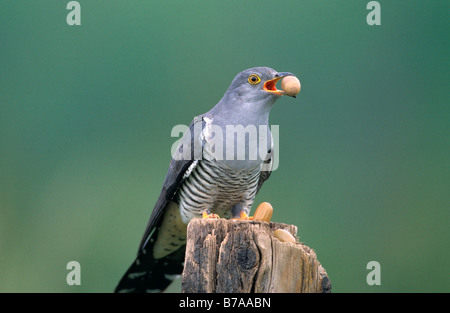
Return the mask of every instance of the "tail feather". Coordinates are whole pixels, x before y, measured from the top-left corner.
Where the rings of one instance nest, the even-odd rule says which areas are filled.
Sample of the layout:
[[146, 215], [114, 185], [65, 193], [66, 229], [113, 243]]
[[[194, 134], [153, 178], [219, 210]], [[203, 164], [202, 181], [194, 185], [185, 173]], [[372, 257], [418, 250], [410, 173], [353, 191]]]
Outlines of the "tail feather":
[[139, 251], [138, 256], [121, 279], [114, 292], [129, 293], [163, 292], [177, 276], [182, 275], [185, 250], [186, 246], [184, 245], [168, 256], [158, 259], [153, 258], [153, 254], [151, 249], [146, 249]]

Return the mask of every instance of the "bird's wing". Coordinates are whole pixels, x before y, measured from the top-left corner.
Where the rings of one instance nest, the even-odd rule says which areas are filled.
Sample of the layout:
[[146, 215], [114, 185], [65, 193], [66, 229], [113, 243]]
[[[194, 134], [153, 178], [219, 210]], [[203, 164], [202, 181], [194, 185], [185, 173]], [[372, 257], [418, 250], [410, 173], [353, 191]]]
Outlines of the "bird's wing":
[[257, 193], [258, 193], [264, 182], [268, 179], [272, 172], [274, 155], [273, 138], [271, 132], [269, 137], [271, 140], [270, 148], [268, 150], [265, 161], [263, 162], [258, 182], [257, 189]]
[[194, 118], [194, 119], [189, 126], [189, 131], [185, 132], [171, 160], [167, 174], [159, 197], [155, 205], [140, 244], [139, 251], [145, 247], [154, 230], [161, 224], [164, 213], [169, 203], [172, 199], [183, 181], [196, 165], [196, 160], [201, 159], [204, 142], [202, 132], [205, 126], [205, 122], [203, 119], [203, 115], [201, 115]]

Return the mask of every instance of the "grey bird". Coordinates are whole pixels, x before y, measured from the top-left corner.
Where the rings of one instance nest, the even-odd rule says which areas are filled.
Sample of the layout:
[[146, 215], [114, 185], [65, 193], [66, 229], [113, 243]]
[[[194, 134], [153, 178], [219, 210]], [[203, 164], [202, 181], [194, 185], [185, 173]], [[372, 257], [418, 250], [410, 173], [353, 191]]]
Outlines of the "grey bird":
[[270, 176], [273, 162], [273, 141], [269, 126], [269, 114], [273, 105], [285, 92], [276, 88], [276, 83], [284, 77], [296, 75], [286, 72], [279, 72], [267, 67], [255, 67], [243, 71], [236, 75], [223, 97], [209, 112], [195, 117], [180, 141], [176, 150], [173, 154], [161, 192], [153, 210], [139, 247], [136, 259], [124, 275], [116, 288], [115, 292], [163, 292], [173, 280], [182, 273], [185, 249], [187, 224], [193, 217], [200, 217], [204, 214], [215, 214], [225, 218], [240, 218], [242, 214], [249, 215], [255, 197], [264, 182]]

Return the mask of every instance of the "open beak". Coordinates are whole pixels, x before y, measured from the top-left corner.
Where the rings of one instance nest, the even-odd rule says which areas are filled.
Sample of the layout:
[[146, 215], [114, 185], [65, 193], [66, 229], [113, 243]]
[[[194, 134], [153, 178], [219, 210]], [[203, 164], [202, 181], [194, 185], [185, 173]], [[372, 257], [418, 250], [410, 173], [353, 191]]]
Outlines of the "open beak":
[[277, 73], [274, 78], [265, 82], [263, 86], [263, 90], [265, 90], [265, 91], [273, 94], [280, 95], [280, 96], [285, 94], [285, 91], [281, 90], [278, 90], [276, 87], [277, 82], [286, 76], [295, 76], [294, 74], [287, 72], [280, 72], [282, 73]]

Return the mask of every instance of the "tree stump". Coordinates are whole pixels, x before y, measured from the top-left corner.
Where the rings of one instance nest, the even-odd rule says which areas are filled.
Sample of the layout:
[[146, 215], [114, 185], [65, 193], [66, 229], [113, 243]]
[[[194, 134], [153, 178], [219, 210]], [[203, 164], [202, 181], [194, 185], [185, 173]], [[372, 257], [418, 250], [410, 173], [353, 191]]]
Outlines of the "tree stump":
[[297, 238], [297, 226], [271, 222], [216, 219], [194, 219], [188, 224], [185, 263], [182, 279], [182, 291], [186, 293], [220, 293], [224, 292], [233, 293], [273, 293], [277, 292], [294, 293], [327, 293], [331, 291], [331, 285], [326, 272], [317, 259], [314, 250], [300, 243], [281, 242], [278, 238], [274, 237], [273, 232], [278, 229], [285, 229]]

